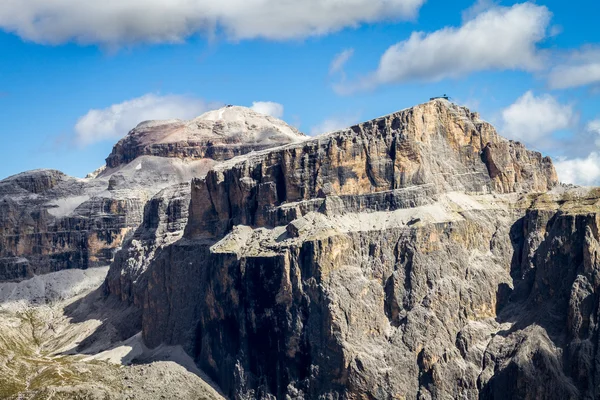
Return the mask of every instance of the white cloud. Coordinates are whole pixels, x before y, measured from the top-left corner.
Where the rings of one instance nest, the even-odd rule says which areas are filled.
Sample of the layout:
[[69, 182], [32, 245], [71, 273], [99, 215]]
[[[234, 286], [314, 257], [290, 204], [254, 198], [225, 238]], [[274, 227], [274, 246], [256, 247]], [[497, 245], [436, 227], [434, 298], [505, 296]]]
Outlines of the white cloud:
[[570, 55], [566, 61], [551, 69], [548, 78], [548, 84], [553, 89], [563, 89], [584, 86], [596, 83], [600, 83], [600, 49], [596, 48], [591, 48], [581, 51], [575, 52]]
[[342, 72], [345, 65], [350, 59], [354, 54], [354, 49], [350, 48], [343, 51], [337, 54], [331, 62], [329, 71], [330, 75], [335, 74], [339, 72]]
[[555, 163], [555, 165], [559, 178], [563, 182], [587, 186], [592, 185], [600, 185], [600, 154], [598, 150], [600, 147], [600, 118], [587, 123], [584, 130], [577, 135], [571, 145], [576, 148], [577, 152], [581, 154], [581, 150], [587, 150], [587, 156], [565, 157], [559, 157]]
[[590, 138], [599, 149], [600, 147], [600, 119], [597, 120], [594, 120], [589, 122], [586, 126], [586, 131], [587, 135], [584, 136], [584, 140], [589, 141], [585, 145], [587, 150], [589, 143]]
[[564, 105], [559, 103], [557, 99], [550, 95], [541, 95], [536, 97], [531, 91], [528, 91], [513, 104], [502, 111], [503, 128], [503, 132], [508, 138], [522, 141], [529, 144], [533, 144], [536, 147], [544, 147], [544, 145], [552, 141], [551, 135], [557, 131], [571, 127], [576, 121], [576, 116], [571, 105]]
[[537, 70], [543, 66], [542, 58], [536, 46], [545, 37], [551, 14], [546, 7], [524, 2], [510, 7], [494, 7], [480, 14], [473, 19], [466, 22], [459, 28], [448, 27], [429, 34], [422, 32], [413, 32], [409, 39], [391, 46], [382, 56], [377, 70], [352, 88], [337, 87], [338, 91], [343, 92], [369, 88], [386, 83], [414, 81], [437, 81], [447, 78], [456, 78], [473, 72], [487, 70]]
[[480, 14], [493, 8], [497, 7], [497, 1], [489, 0], [477, 0], [472, 6], [465, 10], [462, 14], [463, 21], [468, 21], [475, 18]]
[[258, 38], [281, 40], [325, 34], [348, 27], [385, 20], [412, 19], [426, 0], [306, 0], [298, 1], [264, 0], [115, 0], [92, 1], [72, 0], [1, 0], [0, 5], [0, 29], [15, 33], [24, 39], [45, 44], [55, 44], [73, 41], [84, 44], [101, 44], [113, 46], [138, 43], [179, 42], [196, 33], [212, 34], [221, 32], [231, 40]]
[[586, 158], [560, 159], [554, 163], [560, 182], [569, 183], [586, 186], [596, 185], [600, 185], [600, 154], [597, 152], [592, 152]]
[[587, 130], [589, 131], [597, 134], [600, 135], [600, 119], [596, 120], [594, 120], [589, 122], [587, 125]]
[[349, 127], [357, 123], [360, 117], [359, 115], [348, 115], [344, 116], [338, 116], [329, 118], [314, 126], [310, 130], [310, 135], [313, 136], [319, 135], [325, 133], [341, 130]]
[[253, 102], [251, 109], [259, 113], [271, 116], [277, 118], [282, 118], [284, 113], [284, 106], [278, 103], [274, 102], [266, 101], [268, 102], [257, 101], [259, 102]]
[[81, 146], [86, 146], [100, 141], [120, 139], [141, 122], [147, 120], [170, 119], [191, 119], [211, 109], [218, 108], [217, 104], [205, 102], [195, 98], [175, 95], [161, 96], [153, 94], [146, 95], [101, 109], [93, 109], [79, 119], [75, 126], [76, 142]]

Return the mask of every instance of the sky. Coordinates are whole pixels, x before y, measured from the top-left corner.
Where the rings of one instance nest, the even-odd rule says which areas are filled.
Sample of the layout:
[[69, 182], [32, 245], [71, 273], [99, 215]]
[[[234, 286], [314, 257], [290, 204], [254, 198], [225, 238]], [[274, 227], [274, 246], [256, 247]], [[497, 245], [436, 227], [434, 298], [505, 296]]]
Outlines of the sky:
[[482, 118], [494, 124], [503, 136], [525, 143], [529, 147], [552, 157], [562, 182], [600, 186], [600, 31], [597, 27], [600, 3], [592, 0], [544, 0], [524, 2], [481, 0], [302, 0], [104, 0], [98, 3], [75, 0], [0, 0], [0, 179], [29, 169], [52, 168], [80, 178], [103, 165], [114, 144], [141, 121], [150, 119], [191, 118], [226, 104], [242, 105], [279, 117], [310, 136], [339, 129], [427, 101], [430, 97], [447, 94], [456, 102], [480, 113]]

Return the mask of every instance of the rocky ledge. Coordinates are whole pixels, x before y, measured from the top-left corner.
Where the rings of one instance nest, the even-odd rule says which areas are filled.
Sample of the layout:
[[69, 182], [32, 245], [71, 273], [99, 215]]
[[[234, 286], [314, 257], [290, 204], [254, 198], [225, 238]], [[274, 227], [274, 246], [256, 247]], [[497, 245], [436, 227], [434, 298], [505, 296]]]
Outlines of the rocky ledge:
[[104, 292], [141, 309], [144, 342], [151, 347], [163, 344], [181, 345], [231, 398], [332, 399], [505, 399], [598, 398], [598, 354], [599, 193], [596, 189], [567, 188], [559, 184], [551, 160], [499, 136], [493, 127], [468, 110], [443, 100], [437, 100], [314, 139], [238, 157], [222, 163], [192, 182], [185, 232], [171, 233], [169, 227], [184, 224], [184, 190], [160, 200], [147, 207], [145, 222], [111, 267]]

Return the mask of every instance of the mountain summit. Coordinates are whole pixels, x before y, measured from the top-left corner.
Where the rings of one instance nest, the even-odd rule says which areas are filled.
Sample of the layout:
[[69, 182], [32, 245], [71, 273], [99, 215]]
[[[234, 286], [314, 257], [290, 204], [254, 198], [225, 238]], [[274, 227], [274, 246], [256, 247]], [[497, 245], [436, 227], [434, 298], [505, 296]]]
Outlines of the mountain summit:
[[305, 136], [296, 129], [276, 118], [256, 112], [249, 108], [237, 106], [228, 106], [211, 111], [189, 121], [174, 120], [160, 121], [146, 121], [141, 123], [124, 138], [116, 144], [111, 154], [106, 161], [110, 169], [129, 162], [142, 155], [148, 155], [197, 159], [202, 158], [211, 158], [220, 161], [255, 150], [260, 150], [275, 146], [304, 140]]
[[[467, 109], [439, 98], [424, 104], [302, 142], [240, 156], [216, 165], [202, 178], [193, 179], [185, 230], [173, 236], [168, 224], [180, 215], [165, 197], [155, 203], [142, 226], [113, 263], [104, 288], [111, 297], [140, 308], [143, 339], [148, 346], [181, 345], [230, 398], [351, 398], [462, 398], [469, 399], [520, 398], [572, 398], [596, 390], [580, 372], [588, 368], [588, 346], [579, 346], [580, 340], [596, 333], [590, 322], [595, 310], [586, 300], [596, 290], [587, 284], [600, 268], [597, 261], [597, 218], [587, 205], [599, 203], [594, 191], [561, 187], [550, 159], [498, 135], [492, 126]], [[569, 360], [562, 359], [562, 348], [573, 349]]]

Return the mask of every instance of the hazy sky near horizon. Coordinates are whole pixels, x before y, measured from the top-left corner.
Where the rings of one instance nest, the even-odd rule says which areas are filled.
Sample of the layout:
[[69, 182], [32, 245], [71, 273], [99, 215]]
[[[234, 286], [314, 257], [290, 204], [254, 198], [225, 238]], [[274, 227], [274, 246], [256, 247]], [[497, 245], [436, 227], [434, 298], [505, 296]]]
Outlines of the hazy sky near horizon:
[[526, 2], [482, 0], [477, 1], [407, 0], [308, 0], [293, 2], [272, 0], [106, 0], [99, 2], [28, 0], [1, 0], [0, 5], [0, 129], [0, 179], [28, 169], [51, 168], [81, 177], [101, 166], [114, 144], [139, 122], [149, 119], [192, 118], [226, 103], [247, 106], [283, 119], [310, 136], [337, 129], [427, 101], [430, 97], [446, 93], [494, 124], [501, 134], [553, 157], [561, 180], [585, 185], [600, 184], [600, 30], [596, 29], [600, 5], [593, 0], [542, 0]]

